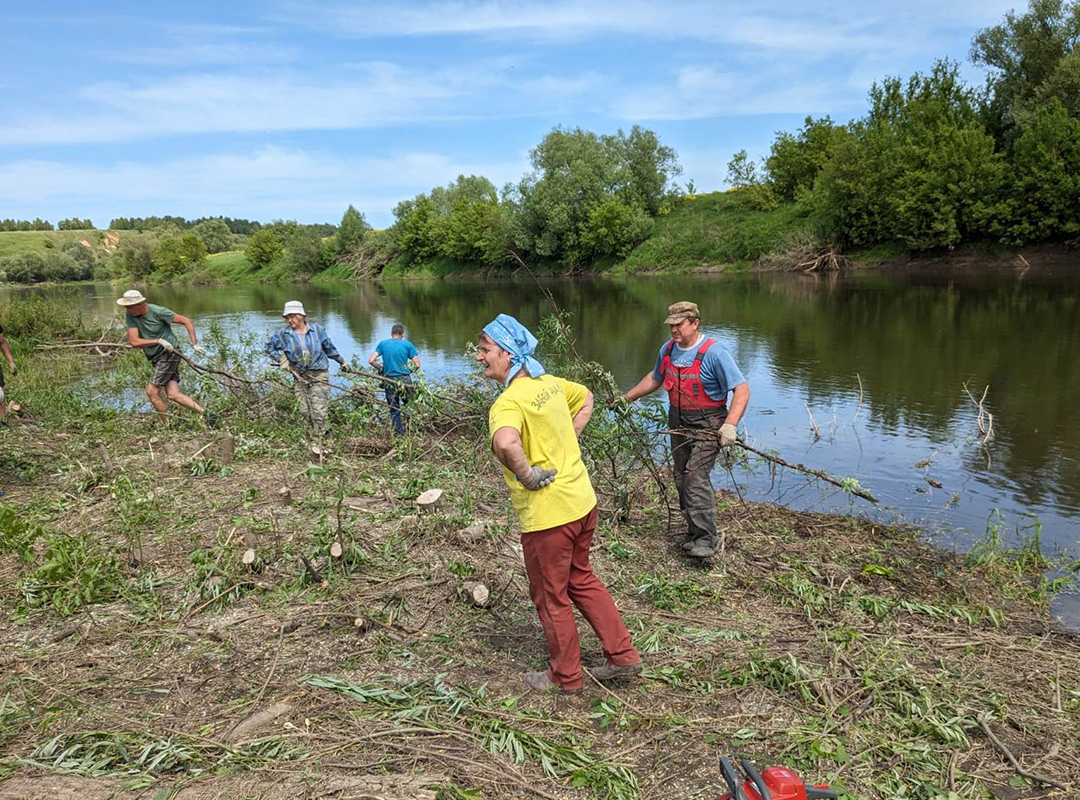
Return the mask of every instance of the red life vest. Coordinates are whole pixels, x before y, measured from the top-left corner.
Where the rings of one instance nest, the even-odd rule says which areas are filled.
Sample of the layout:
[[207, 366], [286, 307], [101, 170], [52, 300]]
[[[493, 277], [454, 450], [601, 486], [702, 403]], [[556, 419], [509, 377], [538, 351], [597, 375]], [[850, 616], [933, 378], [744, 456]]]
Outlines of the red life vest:
[[663, 377], [662, 384], [668, 393], [670, 406], [685, 411], [718, 411], [726, 408], [726, 399], [715, 400], [707, 395], [701, 382], [701, 363], [706, 353], [717, 341], [712, 338], [707, 338], [698, 349], [691, 365], [686, 367], [674, 366], [671, 357], [675, 343], [673, 339], [667, 345], [661, 364], [661, 369]]

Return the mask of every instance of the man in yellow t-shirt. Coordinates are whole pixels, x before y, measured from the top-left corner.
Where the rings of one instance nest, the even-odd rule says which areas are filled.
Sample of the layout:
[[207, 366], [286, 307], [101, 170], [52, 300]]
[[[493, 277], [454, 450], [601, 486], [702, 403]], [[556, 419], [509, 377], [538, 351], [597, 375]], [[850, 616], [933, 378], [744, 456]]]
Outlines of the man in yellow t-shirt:
[[572, 608], [576, 606], [600, 638], [607, 663], [592, 672], [599, 679], [632, 676], [641, 671], [641, 659], [608, 591], [592, 571], [588, 556], [597, 520], [596, 497], [580, 453], [578, 437], [591, 417], [594, 397], [585, 386], [549, 375], [532, 355], [537, 339], [512, 316], [501, 314], [480, 333], [477, 359], [484, 367], [484, 376], [500, 382], [505, 388], [488, 413], [492, 452], [501, 464], [521, 529], [521, 540], [530, 589], [549, 647], [550, 668], [525, 674], [525, 682], [535, 690], [579, 691], [583, 684], [579, 639]]

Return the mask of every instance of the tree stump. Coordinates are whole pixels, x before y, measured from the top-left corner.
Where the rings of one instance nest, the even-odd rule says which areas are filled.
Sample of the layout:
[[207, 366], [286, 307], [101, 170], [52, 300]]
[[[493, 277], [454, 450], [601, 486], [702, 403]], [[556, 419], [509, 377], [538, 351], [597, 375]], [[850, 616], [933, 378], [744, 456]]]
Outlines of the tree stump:
[[263, 565], [257, 554], [256, 550], [252, 548], [248, 548], [243, 552], [241, 559], [242, 563], [246, 566], [253, 572], [258, 573], [262, 571]]
[[444, 494], [444, 490], [439, 488], [434, 488], [426, 491], [416, 498], [416, 503], [422, 513], [429, 513], [438, 509], [441, 505]]
[[283, 505], [290, 505], [292, 501], [292, 496], [290, 488], [287, 486], [281, 486], [277, 493], [279, 499]]
[[234, 460], [235, 450], [235, 439], [231, 436], [226, 436], [218, 443], [218, 459], [221, 464], [226, 464], [230, 463]]
[[331, 544], [329, 552], [332, 558], [337, 559], [342, 557], [344, 551], [343, 546], [340, 542], [336, 541]]
[[484, 607], [487, 603], [490, 597], [490, 593], [487, 587], [482, 582], [476, 581], [467, 581], [463, 583], [462, 588], [466, 596], [475, 606]]

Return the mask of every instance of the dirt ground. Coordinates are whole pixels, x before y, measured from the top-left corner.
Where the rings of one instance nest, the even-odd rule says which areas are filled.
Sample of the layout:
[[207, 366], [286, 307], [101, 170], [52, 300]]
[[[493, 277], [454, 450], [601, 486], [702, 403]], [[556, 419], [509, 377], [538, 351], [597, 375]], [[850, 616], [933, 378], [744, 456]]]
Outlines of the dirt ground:
[[[215, 800], [227, 798], [718, 798], [723, 788], [716, 760], [723, 754], [790, 765], [809, 780], [828, 782], [857, 798], [1079, 797], [1080, 793], [1080, 642], [1053, 626], [1037, 576], [1002, 554], [977, 563], [924, 546], [915, 534], [852, 518], [804, 514], [719, 496], [725, 552], [705, 565], [686, 560], [659, 500], [641, 476], [623, 476], [632, 512], [625, 518], [604, 490], [593, 564], [615, 597], [646, 663], [642, 677], [626, 683], [588, 681], [583, 693], [559, 696], [528, 693], [520, 675], [546, 664], [546, 646], [528, 597], [520, 546], [499, 473], [465, 425], [391, 442], [383, 424], [337, 431], [332, 454], [315, 460], [301, 443], [255, 430], [158, 429], [134, 414], [117, 421], [107, 441], [33, 424], [10, 424], [3, 433], [4, 544], [0, 552], [0, 798]], [[446, 491], [439, 509], [421, 514], [415, 496], [436, 486]], [[596, 637], [581, 625], [585, 667], [603, 663]], [[467, 600], [464, 581], [483, 581], [492, 596], [482, 607]], [[21, 552], [15, 544], [28, 525], [39, 532]]]

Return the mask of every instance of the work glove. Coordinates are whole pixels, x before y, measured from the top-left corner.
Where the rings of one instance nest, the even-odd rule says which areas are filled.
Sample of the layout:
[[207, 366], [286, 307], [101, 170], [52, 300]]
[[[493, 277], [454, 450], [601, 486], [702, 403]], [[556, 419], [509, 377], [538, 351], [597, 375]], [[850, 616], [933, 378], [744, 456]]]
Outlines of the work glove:
[[731, 446], [737, 442], [737, 431], [735, 426], [726, 422], [719, 428], [720, 440], [720, 446], [726, 448]]
[[175, 347], [166, 339], [160, 338], [155, 341], [162, 349], [168, 352], [175, 352]]
[[553, 483], [558, 470], [552, 469], [542, 468], [531, 466], [525, 480], [519, 478], [519, 482], [528, 490], [535, 491], [543, 488]]
[[192, 350], [200, 355], [205, 357], [207, 354], [206, 350], [199, 344], [192, 345]]
[[11, 374], [13, 375], [17, 373], [17, 368], [15, 362], [11, 361], [9, 364]]

